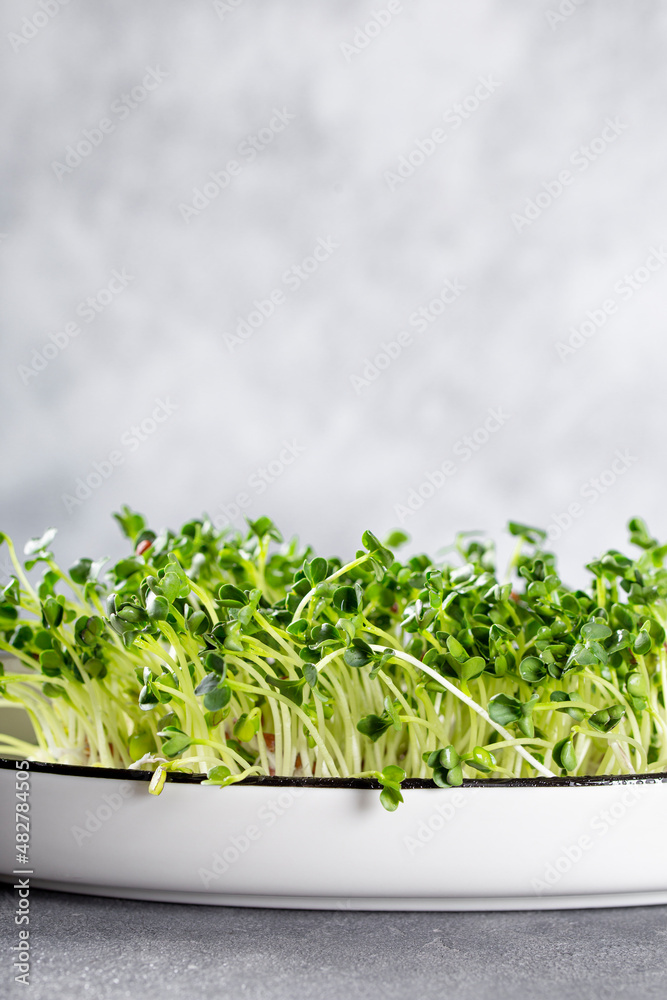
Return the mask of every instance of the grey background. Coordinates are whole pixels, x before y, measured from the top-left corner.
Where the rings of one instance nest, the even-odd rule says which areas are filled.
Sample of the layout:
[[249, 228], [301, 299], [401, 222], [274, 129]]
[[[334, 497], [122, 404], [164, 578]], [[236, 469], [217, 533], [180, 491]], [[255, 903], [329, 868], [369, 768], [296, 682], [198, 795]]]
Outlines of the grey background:
[[[554, 541], [572, 581], [585, 560], [612, 544], [623, 545], [627, 516], [643, 512], [656, 534], [667, 535], [663, 452], [666, 264], [624, 303], [612, 288], [667, 239], [664, 120], [667, 7], [656, 0], [419, 0], [408, 3], [361, 49], [345, 49], [384, 2], [285, 2], [177, 0], [72, 0], [36, 31], [22, 23], [40, 7], [13, 0], [0, 9], [2, 103], [2, 526], [21, 542], [53, 523], [62, 531], [56, 551], [63, 559], [119, 553], [123, 547], [108, 513], [126, 501], [149, 515], [154, 528], [206, 512], [219, 519], [240, 491], [250, 495], [249, 516], [266, 513], [325, 553], [353, 551], [366, 526], [381, 534], [401, 522], [395, 508], [499, 405], [510, 418], [405, 524], [415, 548], [437, 549], [462, 527], [498, 531], [510, 516], [546, 526], [575, 501], [582, 515]], [[224, 336], [281, 282], [282, 273], [309, 254], [320, 236], [341, 245], [247, 342], [230, 352]], [[295, 118], [198, 216], [185, 223], [179, 206], [233, 157], [245, 136], [267, 126], [276, 107]], [[466, 291], [374, 381], [357, 393], [351, 380], [448, 280], [465, 285]], [[22, 368], [76, 315], [76, 305], [106, 286], [114, 268], [134, 277], [126, 289], [39, 372], [27, 378]], [[386, 175], [438, 126], [448, 137], [415, 173], [392, 191]], [[73, 171], [58, 179], [52, 165], [107, 116], [115, 128]], [[568, 167], [574, 182], [519, 234], [512, 217]], [[619, 310], [564, 361], [555, 347], [611, 296]], [[119, 448], [124, 462], [70, 512], [62, 497]], [[443, 116], [490, 75], [500, 85], [457, 130], [443, 123]], [[125, 431], [151, 416], [157, 398], [170, 400], [177, 409], [134, 451], [120, 444]], [[303, 450], [261, 496], [247, 483], [255, 470], [278, 458], [286, 440]], [[600, 134], [608, 117], [621, 122], [622, 134], [583, 172], [569, 158]], [[123, 121], [109, 109], [158, 65], [167, 77]], [[618, 448], [629, 456], [627, 467], [594, 502], [580, 491], [610, 465]], [[35, 37], [11, 42], [22, 29]]]

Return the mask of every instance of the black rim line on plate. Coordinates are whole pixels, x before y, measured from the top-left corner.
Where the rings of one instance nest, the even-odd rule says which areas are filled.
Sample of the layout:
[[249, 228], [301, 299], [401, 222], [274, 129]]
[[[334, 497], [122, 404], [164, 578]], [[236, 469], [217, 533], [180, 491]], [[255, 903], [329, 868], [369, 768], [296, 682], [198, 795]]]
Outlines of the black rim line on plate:
[[[452, 786], [452, 791], [457, 787], [498, 788], [573, 787], [585, 787], [651, 781], [667, 782], [667, 771], [648, 774], [640, 774], [539, 778], [501, 779], [464, 779], [462, 786]], [[377, 780], [354, 778], [332, 778], [261, 776], [254, 775], [236, 783], [236, 787], [246, 786], [377, 789], [381, 787]], [[35, 762], [31, 761], [29, 770], [34, 773], [46, 773], [81, 777], [149, 781], [153, 775], [152, 771]], [[167, 780], [175, 783], [200, 784], [207, 775], [167, 772]], [[424, 779], [407, 779], [401, 784], [404, 790], [437, 788], [433, 781]], [[16, 769], [16, 759], [0, 758], [0, 769]]]

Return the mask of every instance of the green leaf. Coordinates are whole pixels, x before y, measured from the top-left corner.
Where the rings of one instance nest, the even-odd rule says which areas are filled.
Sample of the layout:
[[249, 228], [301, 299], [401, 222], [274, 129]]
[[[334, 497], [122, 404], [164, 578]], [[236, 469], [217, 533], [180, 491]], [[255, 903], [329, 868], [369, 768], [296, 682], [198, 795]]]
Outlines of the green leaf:
[[121, 618], [116, 614], [111, 614], [109, 617], [109, 623], [116, 633], [122, 636], [128, 633], [134, 633], [135, 629], [135, 625]]
[[220, 587], [218, 594], [218, 598], [223, 607], [242, 607], [248, 604], [249, 598], [243, 591], [233, 585], [225, 584]]
[[244, 647], [241, 638], [240, 628], [237, 623], [226, 626], [227, 634], [223, 644], [225, 649], [235, 652], [243, 652]]
[[576, 666], [589, 666], [598, 664], [600, 660], [593, 650], [584, 644], [577, 643], [572, 650], [567, 660], [565, 668], [567, 670], [571, 669]]
[[508, 524], [508, 530], [511, 535], [522, 537], [534, 545], [546, 540], [547, 536], [546, 531], [517, 522], [511, 521]]
[[394, 530], [386, 537], [384, 544], [387, 548], [392, 549], [398, 548], [410, 540], [410, 536], [401, 530]]
[[353, 614], [357, 612], [358, 608], [358, 600], [356, 592], [354, 588], [350, 586], [344, 586], [336, 589], [333, 595], [333, 605], [341, 614]]
[[102, 680], [107, 673], [107, 668], [103, 661], [96, 657], [93, 657], [83, 662], [83, 668], [90, 678]]
[[605, 624], [593, 622], [588, 622], [582, 627], [581, 631], [585, 638], [589, 640], [595, 640], [606, 639], [612, 634], [612, 630]]
[[613, 644], [607, 649], [608, 655], [631, 646], [633, 641], [630, 632], [624, 628], [616, 630], [613, 636]]
[[468, 681], [480, 676], [486, 670], [486, 662], [481, 656], [476, 656], [470, 658], [463, 663], [460, 668], [460, 676], [462, 681]]
[[627, 676], [625, 681], [627, 690], [630, 695], [634, 697], [646, 697], [648, 694], [646, 683], [643, 675], [637, 671], [632, 671]]
[[605, 733], [609, 732], [615, 728], [620, 722], [625, 714], [624, 707], [617, 705], [607, 709], [599, 710], [589, 716], [588, 721], [591, 727]]
[[95, 646], [99, 641], [104, 632], [104, 622], [97, 616], [82, 616], [75, 622], [75, 636], [80, 643], [90, 646]]
[[622, 629], [627, 632], [633, 630], [635, 626], [635, 618], [627, 606], [616, 603], [611, 606], [610, 613], [613, 622]]
[[396, 765], [387, 765], [382, 770], [380, 780], [381, 781], [385, 779], [391, 782], [396, 782], [400, 784], [406, 777], [406, 773], [404, 769]]
[[132, 541], [136, 538], [145, 527], [145, 518], [140, 514], [131, 510], [127, 505], [123, 505], [120, 512], [116, 512], [112, 515], [118, 523], [124, 535]]
[[185, 576], [180, 568], [170, 564], [167, 568], [160, 584], [164, 597], [171, 603], [178, 599], [184, 599], [188, 597], [192, 588], [189, 580]]
[[523, 735], [530, 739], [533, 739], [535, 735], [535, 727], [533, 719], [524, 715], [517, 723], [518, 728]]
[[453, 745], [449, 745], [440, 751], [438, 755], [438, 764], [448, 770], [449, 770], [458, 766], [460, 762], [460, 757]]
[[209, 651], [204, 658], [204, 663], [208, 671], [219, 675], [219, 680], [224, 680], [226, 674], [227, 668], [225, 659], [218, 653], [214, 651]]
[[65, 692], [61, 686], [48, 682], [47, 682], [42, 685], [42, 691], [46, 697], [52, 699], [64, 696]]
[[24, 547], [24, 554], [27, 556], [35, 555], [39, 553], [43, 553], [47, 551], [48, 547], [55, 537], [57, 533], [57, 528], [48, 528], [40, 538], [33, 538], [28, 541]]
[[118, 612], [117, 617], [124, 622], [133, 626], [137, 624], [141, 624], [145, 623], [147, 616], [143, 609], [136, 605], [129, 603], [122, 606]]
[[446, 641], [447, 649], [454, 658], [461, 663], [466, 661], [468, 658], [468, 654], [466, 650], [458, 640], [452, 635], [448, 635]]
[[349, 666], [355, 668], [360, 668], [369, 663], [372, 659], [374, 654], [370, 646], [363, 640], [359, 638], [355, 638], [345, 652], [343, 656], [344, 662]]
[[563, 609], [568, 615], [577, 616], [580, 612], [580, 606], [578, 600], [573, 594], [567, 593], [561, 598], [561, 605]]
[[347, 619], [339, 618], [336, 623], [336, 627], [343, 638], [347, 636], [350, 641], [355, 638], [355, 626], [353, 622]]
[[233, 732], [234, 736], [241, 742], [249, 742], [255, 736], [259, 729], [260, 724], [260, 720], [259, 716], [254, 716], [243, 713], [237, 720], [234, 725]]
[[59, 627], [62, 622], [64, 613], [63, 605], [54, 598], [47, 598], [42, 607], [42, 622], [45, 627], [55, 628]]
[[357, 724], [357, 730], [375, 742], [389, 729], [392, 724], [390, 720], [385, 716], [379, 716], [375, 714], [371, 714], [361, 719]]
[[603, 732], [607, 732], [606, 728], [610, 721], [609, 711], [605, 710], [599, 710], [589, 716], [588, 720], [591, 727]]
[[646, 631], [642, 630], [638, 634], [632, 646], [633, 652], [638, 655], [643, 656], [650, 652], [652, 645], [651, 635]]
[[303, 674], [309, 687], [314, 688], [317, 686], [319, 675], [316, 667], [310, 663], [304, 663], [303, 670]]
[[651, 537], [649, 530], [644, 520], [638, 517], [634, 517], [628, 521], [628, 529], [630, 533], [630, 542], [644, 549], [649, 549], [657, 544], [656, 540]]
[[149, 711], [159, 704], [159, 699], [151, 682], [145, 684], [141, 689], [138, 700], [140, 708], [144, 711]]
[[272, 686], [277, 688], [283, 695], [295, 704], [299, 706], [303, 703], [303, 688], [306, 682], [304, 677], [297, 681], [291, 680], [287, 680], [274, 677], [267, 673], [266, 678], [266, 682]]
[[18, 611], [12, 604], [6, 603], [2, 603], [0, 606], [0, 619], [3, 623], [0, 627], [2, 630], [13, 627], [13, 623], [18, 619]]
[[228, 783], [228, 780], [231, 776], [231, 772], [229, 768], [224, 765], [216, 765], [209, 769], [206, 780], [201, 783], [204, 784], [210, 784], [223, 786]]
[[309, 562], [305, 562], [303, 567], [305, 575], [312, 587], [315, 587], [327, 577], [328, 567], [327, 560], [317, 557]]
[[69, 569], [69, 575], [76, 584], [83, 585], [87, 581], [93, 564], [91, 559], [86, 558], [82, 558]]
[[182, 753], [192, 745], [192, 740], [185, 733], [176, 733], [165, 741], [162, 746], [162, 752], [168, 757], [172, 758]]
[[394, 557], [392, 552], [384, 547], [381, 547], [374, 550], [371, 554], [371, 559], [377, 580], [382, 582], [386, 570], [390, 569], [394, 562]]
[[[310, 640], [315, 645], [327, 642], [341, 642], [341, 636], [339, 632], [334, 626], [329, 623], [324, 623], [311, 629]], [[308, 624], [304, 620], [304, 625]]]
[[393, 702], [388, 695], [384, 700], [385, 711], [395, 731], [400, 731], [403, 724], [400, 719], [397, 708], [399, 701]]
[[379, 540], [370, 530], [365, 530], [362, 536], [362, 544], [369, 552], [373, 552], [374, 550], [382, 548], [382, 544]]
[[118, 561], [113, 568], [113, 572], [118, 580], [125, 580], [137, 573], [143, 573], [145, 566], [144, 561], [134, 558], [129, 558]]
[[552, 753], [553, 759], [557, 766], [567, 771], [572, 771], [577, 767], [577, 762], [572, 740], [568, 737], [557, 742], [554, 747]]
[[505, 726], [518, 721], [523, 717], [522, 704], [515, 698], [501, 693], [489, 699], [488, 708], [488, 713], [492, 720], [500, 725]]
[[147, 597], [145, 607], [150, 620], [154, 622], [167, 619], [169, 612], [169, 603], [166, 597], [160, 596], [150, 592]]
[[51, 649], [40, 652], [39, 660], [42, 672], [47, 676], [53, 677], [60, 676], [64, 663], [62, 655], [56, 650]]
[[222, 684], [204, 694], [203, 704], [207, 711], [214, 712], [222, 710], [230, 701], [232, 693], [230, 687], [226, 684]]
[[380, 794], [380, 801], [385, 810], [392, 812], [398, 808], [399, 804], [404, 801], [401, 792], [390, 786], [384, 786]]
[[322, 647], [315, 647], [303, 646], [299, 651], [299, 658], [305, 662], [311, 664], [317, 664], [320, 660], [322, 656]]
[[253, 622], [253, 618], [256, 608], [250, 603], [237, 611], [237, 621], [244, 629], [248, 629]]
[[207, 614], [201, 610], [197, 610], [187, 615], [186, 622], [188, 629], [193, 635], [198, 636], [207, 632], [210, 624]]
[[449, 788], [448, 775], [448, 771], [444, 768], [440, 766], [435, 766], [432, 777], [434, 782], [438, 787], [445, 788]]
[[23, 625], [17, 628], [10, 641], [12, 646], [16, 649], [22, 649], [33, 640], [33, 632], [31, 626]]
[[519, 663], [519, 672], [522, 679], [530, 683], [538, 683], [546, 677], [547, 673], [546, 665], [538, 658], [534, 656], [527, 656]]
[[10, 581], [4, 588], [0, 589], [0, 594], [3, 600], [14, 605], [19, 605], [21, 600], [20, 594], [19, 583], [17, 577], [11, 577]]
[[[291, 635], [299, 637], [304, 636], [309, 628], [308, 621], [305, 619], [299, 619], [287, 625], [286, 631]], [[316, 642], [319, 640], [313, 640]]]
[[98, 581], [103, 566], [109, 561], [109, 557], [101, 557], [100, 559], [93, 561], [91, 565], [88, 579], [89, 583], [94, 581]]
[[447, 783], [452, 786], [460, 786], [463, 781], [463, 777], [461, 764], [459, 764], [447, 771]]
[[217, 689], [220, 684], [220, 676], [216, 673], [210, 673], [201, 680], [195, 689], [195, 695], [205, 695]]
[[470, 765], [484, 772], [489, 772], [497, 767], [496, 759], [492, 753], [484, 747], [477, 746], [473, 749], [471, 758], [466, 762]]
[[385, 666], [392, 662], [397, 662], [393, 650], [389, 648], [385, 648], [382, 652], [375, 652], [373, 655], [373, 665], [368, 675], [370, 680], [374, 680], [377, 676], [380, 670], [383, 670]]
[[271, 519], [265, 516], [263, 516], [254, 521], [246, 518], [248, 524], [252, 532], [260, 539], [267, 536], [279, 543], [283, 541], [283, 537]]
[[40, 650], [42, 650], [54, 648], [54, 644], [56, 641], [53, 635], [49, 632], [45, 630], [40, 630], [35, 633], [34, 640], [35, 646]]
[[586, 714], [584, 710], [576, 707], [576, 701], [570, 700], [570, 696], [562, 691], [553, 691], [550, 696], [550, 701], [558, 703], [565, 703], [564, 707], [555, 708], [557, 711], [568, 715], [576, 721], [582, 721]]

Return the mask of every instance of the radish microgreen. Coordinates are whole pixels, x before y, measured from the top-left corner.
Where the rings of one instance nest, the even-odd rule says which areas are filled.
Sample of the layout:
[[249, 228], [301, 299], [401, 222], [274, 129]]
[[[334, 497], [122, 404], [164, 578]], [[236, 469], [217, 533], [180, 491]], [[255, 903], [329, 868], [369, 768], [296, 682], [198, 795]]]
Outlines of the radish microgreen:
[[46, 761], [154, 770], [150, 791], [159, 794], [170, 771], [206, 774], [205, 784], [225, 786], [255, 775], [375, 779], [381, 786], [380, 803], [391, 812], [400, 804], [405, 777], [428, 779], [446, 789], [473, 777], [485, 779], [650, 773], [667, 770], [667, 652], [667, 552], [638, 517], [629, 522], [630, 542], [640, 550], [634, 559], [614, 549], [588, 564], [589, 585], [575, 590], [563, 583], [543, 531], [511, 521], [509, 531], [516, 541], [508, 582], [497, 577], [492, 543], [475, 533], [460, 533], [440, 561], [419, 553], [399, 560], [394, 550], [409, 540], [399, 531], [382, 540], [367, 530], [353, 559], [323, 558], [294, 540], [286, 542], [268, 516], [249, 521], [247, 532], [216, 529], [208, 517], [189, 521], [178, 531], [150, 531], [143, 516], [124, 506], [115, 517], [132, 548], [115, 563], [83, 557], [65, 572], [53, 556], [54, 528], [27, 543], [22, 564], [8, 536], [3, 536], [16, 572], [0, 591], [0, 648], [21, 661], [21, 671], [8, 668], [0, 680], [2, 700], [24, 706], [32, 721], [37, 743], [0, 735], [0, 752]]

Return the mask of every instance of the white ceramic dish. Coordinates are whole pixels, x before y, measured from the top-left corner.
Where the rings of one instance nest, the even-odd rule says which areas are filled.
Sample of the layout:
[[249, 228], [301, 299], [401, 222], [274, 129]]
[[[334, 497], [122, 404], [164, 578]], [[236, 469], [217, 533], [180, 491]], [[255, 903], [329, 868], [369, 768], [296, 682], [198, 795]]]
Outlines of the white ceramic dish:
[[[600, 779], [547, 779], [506, 783], [467, 782], [461, 789], [439, 789], [422, 782], [408, 783], [404, 804], [392, 815], [381, 808], [378, 791], [361, 782], [268, 779], [221, 789], [184, 775], [168, 782], [159, 798], [148, 794], [148, 773], [34, 764], [30, 767], [30, 856], [31, 886], [138, 899], [229, 905], [315, 908], [459, 910], [534, 909], [667, 903], [667, 776]], [[9, 881], [22, 866], [15, 861], [15, 761], [0, 761], [0, 874]]]

